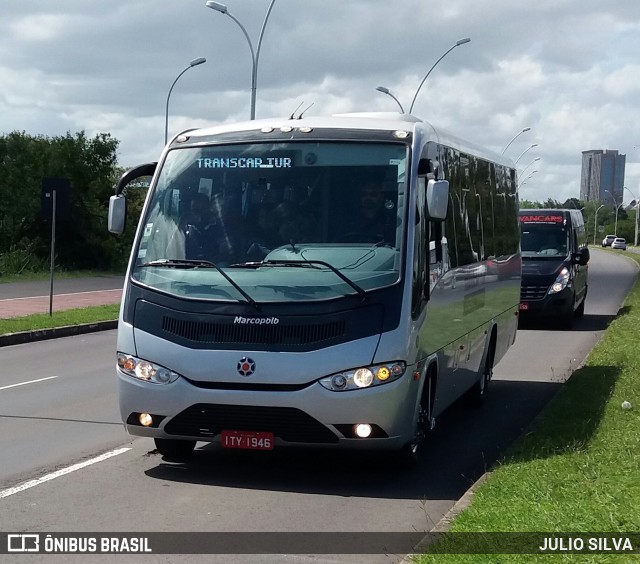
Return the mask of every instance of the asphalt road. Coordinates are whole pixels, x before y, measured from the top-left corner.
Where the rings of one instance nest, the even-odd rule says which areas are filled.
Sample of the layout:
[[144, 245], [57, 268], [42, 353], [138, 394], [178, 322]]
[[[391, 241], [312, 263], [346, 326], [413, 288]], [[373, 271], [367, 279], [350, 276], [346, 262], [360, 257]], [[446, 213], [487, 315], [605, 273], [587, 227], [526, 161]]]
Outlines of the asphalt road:
[[[590, 266], [590, 292], [585, 315], [570, 332], [537, 325], [519, 332], [516, 344], [496, 369], [487, 403], [476, 411], [457, 404], [441, 417], [417, 467], [407, 470], [386, 457], [323, 451], [223, 452], [215, 446], [201, 446], [188, 465], [167, 462], [154, 452], [152, 440], [128, 438], [120, 425], [116, 407], [114, 367], [115, 331], [0, 348], [0, 508], [0, 531], [209, 531], [232, 532], [298, 531], [305, 532], [346, 531], [429, 531], [477, 479], [525, 429], [591, 349], [618, 310], [638, 271], [634, 263], [613, 254], [593, 251]], [[321, 556], [293, 555], [203, 555], [127, 557], [126, 562], [397, 562], [404, 555]], [[107, 451], [113, 456], [64, 474], [70, 466], [83, 461], [90, 462]], [[103, 562], [107, 556], [64, 556], [64, 561]], [[56, 477], [22, 490], [21, 485], [57, 471]], [[49, 562], [51, 557], [30, 555], [30, 562]]]

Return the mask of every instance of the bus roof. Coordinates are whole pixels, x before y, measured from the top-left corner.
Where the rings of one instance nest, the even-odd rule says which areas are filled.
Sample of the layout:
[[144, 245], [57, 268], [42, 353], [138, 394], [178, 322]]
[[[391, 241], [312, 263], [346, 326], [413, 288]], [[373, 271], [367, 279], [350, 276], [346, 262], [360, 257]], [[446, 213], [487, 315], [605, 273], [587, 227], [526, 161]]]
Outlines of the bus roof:
[[278, 117], [230, 123], [183, 131], [181, 135], [188, 135], [192, 142], [209, 137], [243, 132], [268, 133], [275, 130], [288, 131], [304, 128], [327, 130], [345, 130], [396, 131], [404, 131], [416, 137], [422, 137], [449, 147], [513, 168], [513, 161], [485, 148], [460, 138], [443, 129], [437, 128], [432, 124], [413, 115], [396, 112], [362, 112], [358, 113], [347, 113], [321, 117], [313, 116], [293, 119], [286, 117]]

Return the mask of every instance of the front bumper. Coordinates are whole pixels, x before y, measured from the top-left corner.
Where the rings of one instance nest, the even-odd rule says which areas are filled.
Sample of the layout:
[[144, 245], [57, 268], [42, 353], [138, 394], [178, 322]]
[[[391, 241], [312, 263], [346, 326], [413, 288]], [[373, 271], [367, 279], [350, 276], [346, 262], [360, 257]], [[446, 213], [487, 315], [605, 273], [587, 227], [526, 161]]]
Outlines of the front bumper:
[[[273, 433], [276, 446], [294, 445], [299, 446], [364, 449], [389, 449], [400, 448], [413, 439], [415, 434], [417, 401], [420, 382], [412, 379], [413, 367], [407, 367], [407, 371], [399, 380], [367, 389], [339, 392], [332, 392], [315, 383], [296, 391], [263, 391], [231, 389], [207, 389], [199, 387], [181, 378], [171, 384], [161, 385], [140, 381], [117, 370], [121, 416], [127, 430], [132, 435], [169, 439], [187, 439], [217, 443], [222, 430], [267, 432]], [[373, 426], [373, 434], [367, 438], [357, 438], [353, 432], [353, 426], [359, 423], [367, 423]], [[138, 416], [141, 412], [153, 415], [154, 424], [148, 428], [139, 424]]]
[[545, 294], [544, 297], [536, 299], [529, 299], [525, 296], [521, 296], [520, 307], [520, 317], [525, 319], [530, 318], [554, 317], [568, 315], [573, 312], [573, 288], [571, 284], [560, 292], [552, 294]]

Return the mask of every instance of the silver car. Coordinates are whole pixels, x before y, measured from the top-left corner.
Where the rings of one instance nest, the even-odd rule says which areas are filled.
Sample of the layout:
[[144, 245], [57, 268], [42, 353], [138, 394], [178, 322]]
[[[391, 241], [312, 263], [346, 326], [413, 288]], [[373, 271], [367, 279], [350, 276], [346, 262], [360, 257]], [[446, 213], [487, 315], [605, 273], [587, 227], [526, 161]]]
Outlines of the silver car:
[[627, 248], [626, 240], [623, 238], [615, 238], [611, 244], [611, 248], [614, 249], [626, 250]]

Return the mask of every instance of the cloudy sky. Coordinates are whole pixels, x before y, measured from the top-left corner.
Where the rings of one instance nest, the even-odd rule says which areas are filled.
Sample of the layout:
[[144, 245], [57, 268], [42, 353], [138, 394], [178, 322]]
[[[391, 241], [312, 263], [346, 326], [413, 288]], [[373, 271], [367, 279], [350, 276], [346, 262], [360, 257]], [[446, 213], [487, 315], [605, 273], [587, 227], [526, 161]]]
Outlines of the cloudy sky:
[[[638, 196], [640, 186], [640, 0], [328, 0], [275, 0], [265, 31], [258, 66], [256, 118], [290, 115], [301, 103], [309, 116], [358, 111], [396, 111], [395, 100], [374, 90], [379, 84], [389, 88], [407, 111], [421, 81], [433, 64], [459, 39], [470, 37], [471, 42], [453, 49], [434, 69], [417, 96], [413, 113], [468, 140], [500, 152], [524, 127], [532, 129], [517, 136], [506, 152], [522, 172], [521, 198], [534, 200], [565, 199], [579, 196], [581, 152], [592, 149], [618, 150], [627, 156], [625, 187]], [[251, 58], [249, 45], [239, 26], [229, 17], [206, 7], [205, 0], [3, 0], [0, 24], [0, 133], [17, 131], [51, 136], [84, 130], [90, 135], [105, 131], [119, 140], [119, 163], [126, 167], [157, 159], [163, 146], [167, 95], [175, 78], [194, 58], [205, 57], [207, 63], [188, 69], [174, 86], [169, 105], [169, 136], [185, 128], [248, 119], [250, 110]], [[255, 48], [271, 0], [227, 0], [228, 11], [243, 24]], [[625, 202], [633, 199], [625, 189]]]

